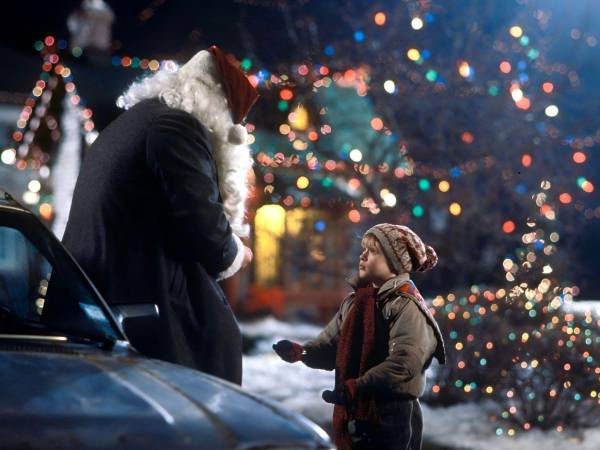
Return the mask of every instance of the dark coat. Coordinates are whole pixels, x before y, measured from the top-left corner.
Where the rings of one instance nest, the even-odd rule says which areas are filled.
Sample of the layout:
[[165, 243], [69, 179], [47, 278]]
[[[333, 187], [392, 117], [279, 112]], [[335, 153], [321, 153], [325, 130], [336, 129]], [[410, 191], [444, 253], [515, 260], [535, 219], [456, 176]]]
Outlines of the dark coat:
[[238, 251], [229, 223], [224, 214], [218, 186], [217, 174], [207, 129], [189, 113], [170, 108], [157, 99], [142, 101], [118, 117], [99, 136], [85, 156], [76, 186], [69, 218], [63, 242], [90, 277], [109, 304], [155, 303], [159, 306], [160, 318], [155, 342], [131, 342], [135, 347], [146, 355], [192, 367], [241, 385], [241, 337], [240, 330], [223, 292], [215, 277], [231, 265]]

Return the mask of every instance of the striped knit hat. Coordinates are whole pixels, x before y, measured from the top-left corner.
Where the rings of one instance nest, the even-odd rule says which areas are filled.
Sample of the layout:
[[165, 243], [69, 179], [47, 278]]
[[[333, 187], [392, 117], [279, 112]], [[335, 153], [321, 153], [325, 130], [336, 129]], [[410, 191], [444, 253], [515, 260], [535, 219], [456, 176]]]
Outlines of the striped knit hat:
[[430, 245], [425, 245], [419, 236], [407, 226], [382, 223], [372, 227], [365, 232], [365, 235], [372, 235], [378, 240], [382, 247], [384, 252], [392, 266], [393, 271], [399, 274], [417, 271], [422, 272], [426, 271], [432, 268], [437, 264], [438, 258], [434, 249]]

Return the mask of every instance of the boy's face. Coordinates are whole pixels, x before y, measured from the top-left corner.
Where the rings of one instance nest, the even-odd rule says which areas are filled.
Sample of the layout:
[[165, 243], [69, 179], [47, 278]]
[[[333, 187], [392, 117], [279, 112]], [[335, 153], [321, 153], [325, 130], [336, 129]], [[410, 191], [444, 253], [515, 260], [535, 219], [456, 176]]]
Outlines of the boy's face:
[[368, 235], [363, 238], [361, 243], [362, 251], [359, 260], [359, 277], [364, 280], [372, 281], [377, 286], [379, 286], [388, 279], [396, 275], [395, 273], [391, 271], [386, 258], [379, 243], [375, 237]]

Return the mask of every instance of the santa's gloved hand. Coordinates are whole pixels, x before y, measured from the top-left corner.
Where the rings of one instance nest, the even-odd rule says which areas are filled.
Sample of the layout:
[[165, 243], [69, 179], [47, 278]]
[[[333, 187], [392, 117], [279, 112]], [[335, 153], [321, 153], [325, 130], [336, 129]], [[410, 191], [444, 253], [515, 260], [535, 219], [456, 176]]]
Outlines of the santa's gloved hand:
[[348, 379], [344, 384], [332, 391], [330, 390], [326, 390], [322, 393], [322, 397], [325, 402], [344, 406], [349, 407], [353, 405], [355, 397], [356, 390], [355, 379]]
[[303, 347], [298, 343], [287, 340], [281, 340], [272, 346], [273, 350], [286, 362], [293, 363], [301, 360], [303, 355], [306, 353]]

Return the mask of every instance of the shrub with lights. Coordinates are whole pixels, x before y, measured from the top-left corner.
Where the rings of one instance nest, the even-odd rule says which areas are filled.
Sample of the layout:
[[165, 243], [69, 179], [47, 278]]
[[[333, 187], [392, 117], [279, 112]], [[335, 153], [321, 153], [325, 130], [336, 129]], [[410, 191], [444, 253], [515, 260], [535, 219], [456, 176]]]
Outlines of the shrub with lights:
[[[448, 360], [446, 365], [436, 367], [427, 399], [431, 404], [446, 405], [467, 401], [480, 401], [487, 398], [496, 402], [499, 411], [490, 418], [498, 421], [498, 434], [515, 434], [516, 428], [527, 430], [534, 428], [558, 430], [595, 426], [600, 423], [600, 318], [591, 311], [577, 312], [571, 309], [578, 288], [560, 285], [553, 268], [559, 235], [556, 231], [546, 231], [556, 218], [553, 204], [548, 202], [549, 196], [538, 193], [533, 196], [540, 218], [527, 220], [521, 238], [521, 244], [511, 257], [507, 257], [502, 263], [508, 286], [495, 291], [474, 286], [464, 295], [451, 294], [435, 297], [431, 306], [447, 340]], [[541, 184], [543, 191], [550, 191], [550, 183], [544, 180]]]

